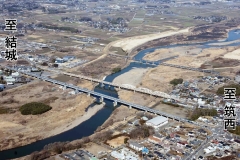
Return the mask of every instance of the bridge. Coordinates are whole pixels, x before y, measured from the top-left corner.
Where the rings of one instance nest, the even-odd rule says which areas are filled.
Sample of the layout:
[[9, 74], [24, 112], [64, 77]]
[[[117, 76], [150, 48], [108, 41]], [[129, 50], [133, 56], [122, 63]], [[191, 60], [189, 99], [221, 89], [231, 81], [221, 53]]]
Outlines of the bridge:
[[[133, 90], [131, 91], [147, 94], [153, 96], [165, 98], [169, 99], [173, 99], [177, 101], [182, 102], [184, 101], [184, 99], [180, 99], [179, 97], [162, 92], [158, 91], [153, 91], [147, 88], [140, 87], [138, 88], [132, 85], [126, 84], [118, 84], [110, 82], [104, 81], [105, 80], [96, 79], [89, 77], [81, 75], [77, 75], [72, 73], [65, 72], [54, 69], [43, 69], [55, 72], [73, 77], [75, 77], [93, 82], [98, 83], [102, 86], [106, 85], [106, 86], [110, 87], [111, 86], [116, 87], [120, 89]], [[180, 68], [185, 69], [187, 69], [197, 71], [207, 72], [208, 73], [213, 71], [207, 70], [203, 70], [196, 68], [187, 67], [183, 66], [168, 64], [162, 62], [175, 58], [179, 56], [170, 56], [172, 57], [165, 58], [155, 62], [142, 60], [142, 61], [135, 60], [135, 62], [138, 62], [148, 64], [155, 66], [159, 65], [163, 65]], [[31, 63], [32, 63], [31, 61], [24, 57], [23, 58], [25, 59]], [[42, 68], [41, 66], [35, 64], [37, 67]]]
[[93, 95], [91, 96], [99, 97], [101, 102], [102, 101], [105, 99], [112, 101], [115, 107], [118, 104], [122, 104], [128, 106], [130, 107], [128, 108], [136, 108], [136, 109], [152, 113], [160, 115], [171, 119], [184, 122], [188, 122], [188, 120], [175, 116], [161, 112], [157, 110], [156, 110], [143, 106], [128, 102], [117, 98], [106, 95], [93, 91], [66, 83], [52, 79], [45, 77], [40, 76], [33, 73], [27, 72], [18, 71], [18, 70], [12, 67], [6, 67], [7, 69], [12, 70], [31, 77], [40, 79], [41, 80], [55, 84], [62, 86], [66, 89], [69, 88], [75, 90], [77, 93], [80, 92], [86, 93], [89, 96]]
[[[205, 73], [218, 74], [219, 74], [219, 72], [211, 70], [196, 68], [184, 66], [171, 64], [167, 63], [165, 63], [162, 61], [158, 62], [160, 61], [154, 61], [138, 60], [133, 60], [136, 62], [149, 65], [156, 66], [160, 65], [172, 67], [177, 68], [188, 70], [201, 72]], [[165, 61], [169, 60], [171, 58], [167, 58]]]
[[[77, 93], [80, 92], [85, 93], [89, 96], [91, 96], [100, 97], [100, 101], [102, 101], [105, 99], [112, 101], [115, 107], [118, 103], [121, 104], [122, 104], [126, 106], [129, 106], [130, 109], [133, 108], [147, 112], [153, 113], [156, 115], [164, 116], [164, 117], [168, 118], [181, 122], [187, 123], [191, 123], [200, 127], [209, 129], [210, 131], [213, 128], [207, 127], [196, 122], [192, 121], [176, 116], [172, 115], [147, 107], [139, 105], [122, 100], [114, 97], [109, 96], [99, 93], [93, 91], [69, 84], [52, 79], [46, 77], [42, 77], [35, 74], [34, 73], [24, 72], [21, 71], [20, 73], [29, 76], [45, 81], [55, 84], [63, 86], [65, 89], [68, 88], [75, 90]], [[19, 72], [19, 71], [11, 67], [4, 67], [6, 68], [14, 71]]]
[[179, 101], [181, 101], [178, 97], [171, 95], [168, 94], [163, 92], [157, 91], [153, 91], [147, 88], [140, 87], [138, 88], [132, 85], [126, 84], [120, 84], [109, 82], [102, 80], [91, 78], [86, 76], [73, 74], [72, 73], [62, 72], [58, 72], [72, 77], [75, 77], [86, 80], [93, 82], [99, 83], [102, 86], [107, 85], [108, 87], [112, 86], [121, 89], [131, 90], [135, 92], [138, 92], [151, 95], [152, 96], [160, 97], [164, 98], [173, 99]]
[[[133, 90], [131, 91], [147, 94], [153, 96], [160, 97], [164, 98], [173, 99], [177, 101], [181, 101], [178, 97], [171, 95], [168, 94], [163, 92], [157, 91], [153, 91], [149, 89], [141, 87], [138, 88], [132, 85], [126, 84], [118, 84], [110, 82], [104, 81], [105, 80], [96, 79], [89, 77], [81, 75], [78, 75], [66, 72], [61, 71], [54, 69], [50, 69], [42, 68], [42, 66], [36, 64], [29, 60], [25, 57], [21, 57], [25, 59], [30, 63], [33, 64], [40, 68], [44, 70], [46, 70], [58, 73], [58, 74], [62, 74], [67, 75], [71, 77], [74, 77], [86, 80], [93, 82], [98, 83], [102, 86], [107, 85], [108, 87], [112, 86], [121, 89]], [[162, 59], [164, 60], [171, 59], [174, 57], [171, 57], [170, 58]], [[17, 72], [19, 72], [18, 69]], [[173, 56], [175, 57], [177, 56]]]
[[108, 56], [117, 57], [128, 59], [132, 58], [130, 57], [132, 56], [121, 55], [113, 53], [109, 53], [111, 54], [108, 54]]

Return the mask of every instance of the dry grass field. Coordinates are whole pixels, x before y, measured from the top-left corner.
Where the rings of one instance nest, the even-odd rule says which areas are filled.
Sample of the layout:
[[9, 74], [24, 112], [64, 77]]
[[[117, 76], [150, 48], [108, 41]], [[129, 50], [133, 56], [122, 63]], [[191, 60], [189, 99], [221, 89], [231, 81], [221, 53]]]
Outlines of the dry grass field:
[[[28, 144], [41, 139], [60, 133], [61, 131], [52, 132], [54, 129], [68, 125], [77, 118], [82, 116], [85, 112], [85, 108], [89, 106], [92, 103], [93, 99], [83, 94], [79, 95], [75, 95], [69, 96], [68, 93], [72, 90], [62, 90], [57, 86], [50, 84], [46, 82], [33, 81], [33, 82], [15, 89], [11, 89], [7, 91], [1, 93], [2, 98], [0, 99], [1, 107], [7, 108], [11, 112], [7, 114], [1, 114], [0, 119], [1, 123], [0, 128], [0, 150], [6, 149], [19, 146]], [[49, 105], [53, 108], [51, 110], [41, 115], [22, 115], [18, 110], [20, 106], [30, 102], [41, 102]], [[60, 119], [59, 117], [65, 117]]]

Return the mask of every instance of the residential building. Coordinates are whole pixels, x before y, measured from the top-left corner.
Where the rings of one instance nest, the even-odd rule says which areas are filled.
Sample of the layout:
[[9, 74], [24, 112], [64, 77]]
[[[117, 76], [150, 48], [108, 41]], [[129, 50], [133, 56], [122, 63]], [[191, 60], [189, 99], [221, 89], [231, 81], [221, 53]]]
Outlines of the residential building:
[[64, 63], [65, 61], [64, 60], [60, 58], [56, 58], [55, 63], [59, 64], [60, 63]]
[[145, 147], [141, 145], [136, 142], [133, 141], [129, 141], [129, 147], [131, 147], [133, 149], [137, 151], [140, 151]]
[[148, 141], [156, 144], [160, 144], [161, 143], [161, 139], [153, 136], [149, 136], [151, 137], [148, 137]]
[[75, 59], [75, 56], [71, 55], [66, 55], [68, 56], [64, 56], [63, 59], [66, 63], [67, 61]]

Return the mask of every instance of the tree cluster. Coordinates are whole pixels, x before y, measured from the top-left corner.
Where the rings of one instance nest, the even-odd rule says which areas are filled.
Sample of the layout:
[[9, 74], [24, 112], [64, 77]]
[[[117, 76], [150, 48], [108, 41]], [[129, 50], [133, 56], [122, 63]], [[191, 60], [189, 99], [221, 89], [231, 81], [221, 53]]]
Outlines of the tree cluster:
[[236, 130], [231, 130], [228, 132], [234, 133], [232, 134], [240, 135], [240, 126], [236, 126]]
[[82, 32], [77, 29], [71, 27], [63, 26], [65, 27], [59, 26], [58, 26], [50, 24], [42, 23], [40, 23], [36, 26], [45, 28], [49, 29], [51, 29], [60, 30], [69, 31], [73, 33], [77, 33]]
[[88, 17], [83, 17], [78, 20], [81, 22], [85, 22], [92, 21], [92, 18]]
[[108, 140], [112, 135], [114, 133], [111, 131], [104, 131], [106, 132], [101, 132], [94, 134], [91, 138], [91, 139], [88, 137], [83, 137], [82, 139], [73, 141], [71, 142], [59, 142], [51, 143], [47, 145], [45, 145], [43, 150], [39, 152], [35, 152], [30, 155], [29, 160], [40, 160], [48, 158], [53, 155], [58, 154], [62, 154], [60, 153], [64, 152], [77, 149], [84, 147], [85, 144], [91, 142], [89, 141], [98, 142], [96, 143]]
[[170, 81], [170, 85], [171, 84], [175, 86], [179, 84], [182, 84], [183, 83], [183, 79], [181, 78], [177, 79], [172, 79], [174, 80]]
[[218, 88], [217, 93], [219, 95], [223, 95], [224, 93], [224, 88], [236, 88], [236, 96], [240, 96], [240, 85], [238, 84], [231, 84], [229, 85], [228, 85]]
[[155, 133], [154, 128], [149, 126], [143, 125], [141, 126], [136, 128], [132, 130], [129, 134], [130, 138], [133, 139], [140, 138], [144, 138], [149, 137], [149, 136], [154, 134]]
[[44, 113], [52, 109], [53, 108], [49, 106], [39, 102], [32, 102], [30, 103], [24, 104], [24, 105], [19, 108], [21, 109], [19, 109], [22, 115], [31, 115], [29, 114], [35, 115]]
[[93, 137], [92, 140], [94, 142], [98, 142], [96, 143], [101, 142], [108, 140], [111, 136], [112, 136], [113, 132], [109, 130], [108, 131], [96, 133]]
[[121, 71], [121, 68], [119, 67], [112, 69], [112, 73], [116, 73]]
[[196, 108], [192, 113], [190, 118], [191, 120], [195, 120], [199, 118], [201, 116], [217, 116], [217, 110], [215, 109], [210, 109]]
[[0, 76], [0, 84], [6, 84], [6, 82], [3, 77], [4, 76]]

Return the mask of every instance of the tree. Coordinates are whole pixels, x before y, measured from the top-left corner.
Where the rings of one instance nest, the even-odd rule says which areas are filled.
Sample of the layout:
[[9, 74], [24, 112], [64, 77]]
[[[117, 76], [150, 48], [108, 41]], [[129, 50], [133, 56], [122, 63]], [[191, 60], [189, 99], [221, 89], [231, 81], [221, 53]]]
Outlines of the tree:
[[55, 63], [54, 62], [53, 67], [57, 68], [59, 65]]
[[128, 144], [127, 143], [129, 139], [130, 138], [124, 138], [124, 144]]
[[45, 12], [47, 11], [45, 7], [42, 7], [42, 12], [46, 13]]
[[43, 66], [48, 66], [48, 63], [47, 62], [43, 62], [42, 65]]
[[140, 125], [144, 125], [146, 121], [142, 119], [139, 120]]
[[175, 86], [179, 84], [182, 84], [183, 83], [183, 79], [181, 78], [177, 79], [172, 79], [174, 80], [170, 81], [170, 85], [171, 84]]

